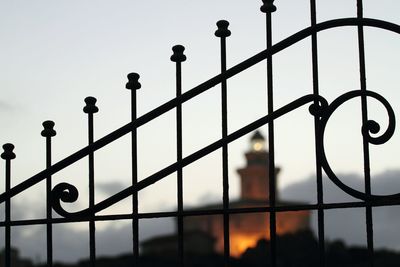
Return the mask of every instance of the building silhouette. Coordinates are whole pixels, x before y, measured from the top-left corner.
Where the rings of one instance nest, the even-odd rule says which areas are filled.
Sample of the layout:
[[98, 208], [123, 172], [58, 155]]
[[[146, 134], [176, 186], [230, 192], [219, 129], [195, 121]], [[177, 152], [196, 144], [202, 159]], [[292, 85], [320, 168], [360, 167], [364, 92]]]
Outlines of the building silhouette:
[[[257, 130], [250, 139], [250, 149], [245, 155], [247, 161], [246, 166], [237, 170], [240, 177], [241, 193], [239, 199], [230, 201], [229, 208], [243, 208], [268, 206], [269, 202], [269, 155], [265, 145], [265, 137]], [[200, 216], [189, 216], [184, 218], [184, 230], [185, 252], [201, 254], [214, 253], [222, 254], [224, 246], [223, 225], [223, 219], [222, 215], [204, 215]], [[243, 213], [230, 215], [230, 224], [229, 228], [230, 236], [230, 248], [231, 256], [238, 257], [248, 249], [256, 246], [258, 241], [262, 239], [270, 240], [269, 229], [269, 213], [259, 212], [257, 213]], [[310, 211], [292, 211], [290, 212], [280, 212], [276, 213], [276, 229], [277, 235], [289, 234], [309, 229]], [[143, 254], [174, 254], [177, 248], [177, 238], [175, 233], [174, 235], [158, 237], [148, 240], [142, 243]], [[299, 203], [285, 201], [280, 199], [276, 189], [276, 205], [298, 205]], [[222, 205], [218, 203], [195, 208], [201, 210], [221, 209]], [[275, 172], [277, 178], [280, 169], [276, 167]], [[194, 237], [197, 242], [192, 241]]]
[[[33, 267], [34, 265], [30, 259], [23, 258], [21, 257], [18, 249], [13, 247], [10, 250], [10, 259], [11, 267]], [[5, 258], [6, 258], [5, 254], [5, 250], [4, 249], [0, 251], [0, 267], [6, 266], [5, 265]]]

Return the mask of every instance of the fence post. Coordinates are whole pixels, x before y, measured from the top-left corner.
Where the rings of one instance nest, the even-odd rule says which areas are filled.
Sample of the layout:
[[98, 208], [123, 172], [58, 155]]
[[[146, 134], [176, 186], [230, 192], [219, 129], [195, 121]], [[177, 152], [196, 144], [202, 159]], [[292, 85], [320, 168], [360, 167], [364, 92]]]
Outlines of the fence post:
[[[138, 193], [136, 190], [132, 195], [132, 213], [133, 217], [132, 222], [133, 248], [134, 266], [138, 266], [139, 248], [139, 230], [138, 207]], [[136, 90], [140, 89], [141, 85], [139, 81], [140, 75], [136, 73], [130, 73], [127, 75], [128, 81], [125, 88], [131, 91], [131, 120], [133, 123], [137, 118], [137, 95]], [[135, 126], [131, 131], [131, 144], [132, 176], [132, 186], [136, 185], [138, 181], [137, 164], [137, 129]]]
[[[325, 265], [325, 242], [324, 209], [322, 208], [324, 196], [323, 195], [322, 169], [321, 162], [321, 146], [319, 141], [321, 137], [320, 130], [320, 118], [315, 115], [314, 120], [315, 151], [316, 157], [316, 174], [317, 196], [318, 209], [317, 210], [317, 227], [319, 258], [319, 266], [324, 267]], [[317, 33], [313, 33], [311, 36], [311, 40], [313, 81], [313, 92], [317, 97], [319, 94], [319, 82], [318, 59], [318, 44]], [[316, 4], [316, 0], [310, 0], [310, 8], [311, 26], [314, 27], [317, 23]], [[316, 99], [314, 102], [316, 108], [319, 104]]]
[[[8, 198], [5, 202], [5, 267], [11, 267], [11, 224], [10, 226], [11, 218], [11, 213], [10, 206], [11, 198]], [[5, 191], [6, 193], [10, 190], [11, 186], [11, 159], [15, 159], [16, 155], [13, 151], [14, 145], [10, 143], [7, 143], [3, 145], [4, 152], [1, 154], [1, 158], [4, 159], [6, 164], [5, 169]]]
[[[98, 112], [99, 108], [95, 105], [97, 100], [93, 97], [90, 96], [85, 98], [86, 105], [83, 109], [84, 113], [88, 113], [88, 144], [91, 145], [94, 140], [94, 121], [93, 114]], [[89, 208], [93, 208], [95, 204], [94, 176], [94, 152], [92, 151], [88, 154], [89, 162]], [[96, 264], [96, 254], [95, 231], [95, 222], [94, 218], [95, 214], [93, 214], [89, 221], [89, 235], [90, 257], [90, 266], [94, 267]]]
[[[271, 208], [270, 217], [270, 233], [271, 255], [271, 266], [275, 267], [277, 263], [276, 257], [277, 253], [276, 248], [276, 213], [275, 209], [276, 195], [276, 186], [275, 163], [274, 138], [274, 121], [271, 121], [268, 125], [268, 132], [269, 164], [269, 204]], [[266, 13], [266, 44], [267, 50], [271, 49], [272, 45], [272, 13], [276, 11], [276, 6], [273, 4], [274, 0], [262, 0], [263, 4], [260, 9], [264, 13]], [[273, 103], [273, 70], [272, 55], [267, 57], [267, 93], [268, 111], [268, 115], [273, 114], [274, 110]]]
[[[184, 266], [184, 256], [183, 249], [184, 251], [183, 214], [183, 170], [180, 166], [177, 171], [177, 208], [178, 212], [177, 216], [178, 234], [178, 250], [179, 266]], [[183, 45], [177, 45], [172, 48], [174, 54], [170, 57], [171, 61], [176, 62], [176, 98], [180, 97], [182, 93], [182, 74], [181, 63], [185, 61], [186, 57], [183, 53], [185, 49]], [[182, 104], [178, 104], [176, 108], [176, 112], [177, 150], [177, 162], [181, 162], [182, 158]]]
[[[228, 144], [224, 143], [222, 147], [222, 165], [223, 187], [223, 218], [224, 240], [224, 262], [225, 267], [229, 266], [230, 250], [230, 234], [229, 211], [229, 178], [228, 173]], [[231, 34], [230, 30], [228, 30], [229, 22], [225, 20], [221, 20], [217, 22], [218, 28], [214, 35], [220, 38], [221, 68], [221, 73], [225, 72], [227, 68], [226, 63], [226, 37], [229, 37]], [[222, 134], [222, 138], [226, 138], [228, 134], [227, 107], [227, 82], [225, 78], [221, 82], [221, 102]]]
[[[50, 174], [46, 180], [46, 218], [47, 222], [46, 226], [47, 238], [47, 266], [53, 266], [53, 242], [52, 223], [51, 221], [52, 217], [51, 194], [52, 187], [51, 176]], [[44, 128], [41, 133], [42, 136], [46, 138], [46, 168], [49, 168], [51, 166], [52, 158], [52, 147], [51, 138], [56, 135], [56, 131], [53, 129], [55, 125], [54, 121], [47, 120], [42, 123]]]

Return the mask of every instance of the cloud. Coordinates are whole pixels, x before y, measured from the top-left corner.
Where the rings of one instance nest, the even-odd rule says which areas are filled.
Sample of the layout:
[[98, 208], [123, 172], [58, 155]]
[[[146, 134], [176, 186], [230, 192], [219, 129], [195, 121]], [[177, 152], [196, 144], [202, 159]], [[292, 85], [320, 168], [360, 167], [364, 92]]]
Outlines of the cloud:
[[[53, 225], [53, 242], [54, 260], [58, 262], [74, 262], [89, 257], [89, 241], [88, 222], [83, 223], [79, 223], [57, 224]], [[98, 256], [113, 256], [125, 253], [130, 253], [132, 250], [132, 227], [130, 222], [126, 221], [107, 222], [105, 227], [99, 227], [102, 223], [96, 223], [96, 251]], [[34, 226], [13, 228], [12, 233], [12, 246], [18, 248], [22, 257], [25, 258], [36, 259], [42, 262], [46, 260], [46, 229], [44, 225], [39, 226]], [[164, 219], [146, 219], [140, 220], [139, 227], [140, 225], [139, 242], [143, 241], [153, 237], [172, 233], [174, 230], [174, 220], [170, 218]]]
[[[317, 192], [316, 177], [309, 177], [303, 181], [290, 185], [282, 189], [280, 193], [283, 199], [311, 202], [316, 202], [317, 196]], [[371, 182], [372, 190], [373, 194], [383, 195], [388, 194], [400, 193], [400, 170], [388, 170], [373, 176]], [[324, 176], [323, 179], [323, 186], [324, 200], [326, 203], [333, 202], [338, 202], [355, 201], [356, 199], [350, 196], [335, 185], [328, 177]], [[347, 185], [360, 191], [364, 191], [364, 182], [362, 176], [355, 174], [337, 174], [338, 178]]]
[[107, 195], [112, 195], [116, 193], [121, 191], [127, 187], [122, 183], [117, 181], [113, 181], [115, 182], [109, 182], [97, 183], [96, 185], [96, 189], [97, 189], [101, 192]]
[[[87, 221], [82, 223], [66, 223], [53, 225], [53, 234], [54, 260], [60, 262], [74, 262], [89, 257], [89, 229]], [[132, 249], [132, 228], [131, 221], [127, 220], [122, 221], [96, 222], [96, 247], [97, 255], [118, 255], [124, 253], [130, 253]], [[11, 235], [12, 239], [12, 246], [18, 248], [21, 257], [32, 259], [42, 262], [46, 259], [46, 225], [34, 225], [32, 226], [24, 226], [12, 227]], [[174, 232], [175, 226], [175, 220], [171, 218], [158, 218], [156, 219], [141, 219], [139, 222], [139, 242], [143, 241], [155, 236], [164, 235]], [[32, 201], [28, 205], [32, 208], [27, 209], [26, 203], [19, 201], [12, 204], [12, 220], [23, 220], [37, 218], [43, 218], [45, 209], [43, 203]], [[0, 213], [4, 215], [4, 205], [0, 205]], [[5, 245], [0, 239], [0, 248]], [[110, 183], [104, 188], [110, 188]], [[118, 186], [116, 182], [114, 189]]]
[[[365, 208], [350, 208], [348, 209], [342, 209], [325, 211], [325, 233], [327, 239], [343, 239], [347, 244], [354, 245], [366, 245], [366, 226]], [[391, 207], [381, 207], [373, 208], [373, 221], [374, 243], [375, 247], [380, 248], [386, 248], [400, 250], [398, 227], [400, 223], [400, 207], [395, 206]], [[310, 203], [316, 203], [316, 186], [315, 177], [311, 177], [301, 182], [288, 186], [281, 191], [281, 199], [304, 201]], [[374, 194], [389, 194], [400, 193], [400, 170], [388, 170], [373, 177], [372, 182], [372, 190]], [[329, 203], [353, 201], [357, 200], [343, 192], [326, 177], [323, 177], [324, 193], [324, 202]], [[339, 177], [347, 184], [362, 190], [364, 182], [361, 176], [352, 174], [340, 174]], [[317, 219], [315, 211], [312, 220], [312, 226], [315, 232], [317, 232]]]
[[199, 197], [197, 201], [200, 205], [205, 205], [218, 203], [222, 203], [222, 196], [214, 193], [212, 192], [207, 192]]
[[2, 100], [0, 100], [0, 110], [10, 110], [14, 109], [14, 107], [8, 103]]

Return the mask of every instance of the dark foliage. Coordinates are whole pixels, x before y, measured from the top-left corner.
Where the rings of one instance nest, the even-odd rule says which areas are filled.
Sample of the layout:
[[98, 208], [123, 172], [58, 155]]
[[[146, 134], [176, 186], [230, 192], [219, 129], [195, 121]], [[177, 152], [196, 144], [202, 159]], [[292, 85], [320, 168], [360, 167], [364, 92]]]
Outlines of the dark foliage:
[[[318, 242], [310, 231], [303, 231], [305, 232], [278, 237], [277, 244], [277, 266], [282, 267], [319, 267], [318, 249]], [[325, 254], [327, 267], [354, 267], [369, 266], [368, 261], [368, 250], [364, 247], [348, 247], [341, 241], [334, 241], [325, 243], [326, 250]], [[263, 266], [270, 266], [268, 259], [270, 251], [269, 241], [265, 240], [260, 240], [255, 248], [248, 249], [243, 255], [241, 259], [241, 266], [250, 266], [254, 267]], [[376, 250], [374, 255], [376, 267], [390, 267], [399, 266], [400, 258], [400, 254], [392, 251], [382, 250]]]
[[[311, 231], [304, 231], [294, 234], [290, 234], [278, 237], [277, 242], [277, 267], [318, 267], [318, 243]], [[341, 240], [331, 242], [327, 242], [325, 246], [327, 250], [325, 254], [327, 267], [355, 267], [368, 266], [368, 250], [364, 247], [348, 247]], [[260, 240], [255, 247], [247, 250], [240, 259], [231, 258], [230, 266], [235, 267], [262, 267], [269, 266], [270, 244], [269, 240]], [[215, 267], [223, 266], [223, 256], [215, 254], [211, 255], [185, 255], [185, 267]], [[139, 266], [144, 267], [173, 267], [178, 266], [178, 258], [170, 255], [160, 256], [154, 256], [148, 255], [139, 257]], [[375, 267], [398, 267], [400, 260], [400, 253], [386, 250], [375, 250]], [[133, 266], [133, 255], [123, 255], [116, 257], [99, 257], [96, 262], [96, 267], [127, 267]], [[56, 263], [53, 267], [90, 267], [90, 260], [84, 260], [74, 264], [68, 264]], [[44, 267], [47, 265], [37, 265], [37, 267]]]

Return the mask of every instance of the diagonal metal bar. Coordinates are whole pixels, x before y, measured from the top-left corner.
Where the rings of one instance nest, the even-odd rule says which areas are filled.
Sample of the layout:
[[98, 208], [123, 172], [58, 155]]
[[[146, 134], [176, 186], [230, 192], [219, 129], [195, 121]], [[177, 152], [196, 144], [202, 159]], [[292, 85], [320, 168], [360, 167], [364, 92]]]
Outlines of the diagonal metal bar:
[[217, 85], [223, 80], [228, 79], [237, 74], [264, 60], [268, 57], [275, 54], [292, 45], [310, 36], [314, 33], [328, 29], [346, 26], [357, 26], [361, 25], [379, 28], [394, 32], [400, 34], [400, 26], [392, 23], [376, 19], [362, 18], [345, 18], [332, 20], [320, 23], [302, 30], [279, 42], [274, 45], [269, 49], [264, 50], [229, 69], [225, 72], [215, 76], [190, 90], [180, 96], [169, 101], [138, 118], [138, 119], [123, 126], [93, 143], [83, 148], [35, 175], [29, 178], [0, 195], [0, 203], [1, 203], [36, 184], [51, 175], [61, 170], [97, 150], [131, 132], [132, 130], [141, 126], [187, 101]]
[[[89, 208], [76, 212], [71, 213], [64, 210], [57, 209], [56, 211], [62, 216], [66, 217], [73, 216], [87, 216], [92, 215], [109, 207], [131, 195], [135, 192], [139, 191], [153, 184], [176, 171], [180, 168], [182, 168], [207, 155], [220, 148], [224, 145], [232, 142], [239, 138], [276, 119], [292, 111], [309, 103], [314, 102], [316, 98], [321, 102], [326, 103], [324, 98], [311, 94], [298, 98], [298, 99], [255, 121], [228, 135], [224, 138], [222, 138], [199, 150], [182, 159], [182, 160], [174, 163], [142, 180], [135, 185], [131, 186], [108, 198], [96, 204], [93, 208]], [[68, 186], [72, 187], [74, 186], [70, 185]]]

